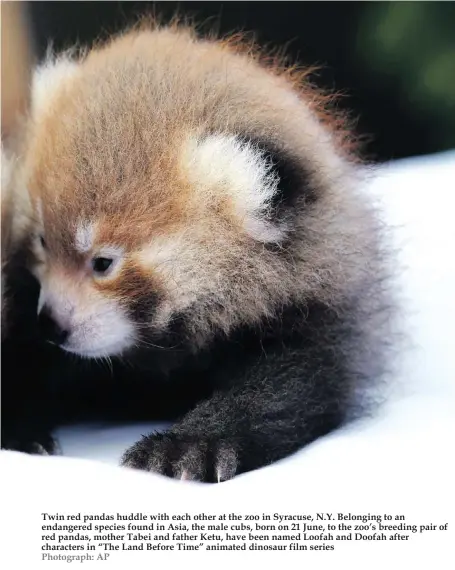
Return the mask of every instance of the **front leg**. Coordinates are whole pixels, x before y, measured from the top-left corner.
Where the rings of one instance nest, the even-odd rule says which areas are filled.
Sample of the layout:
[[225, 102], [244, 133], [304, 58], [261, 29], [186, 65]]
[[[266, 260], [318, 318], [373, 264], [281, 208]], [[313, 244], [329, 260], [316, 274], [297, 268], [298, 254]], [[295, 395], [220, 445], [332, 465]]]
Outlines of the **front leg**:
[[268, 361], [249, 370], [239, 383], [225, 390], [216, 391], [210, 399], [203, 401], [168, 431], [145, 436], [125, 452], [122, 461], [124, 466], [160, 473], [174, 478], [213, 482], [221, 482], [232, 478], [238, 474], [262, 467], [295, 452], [301, 447], [338, 426], [342, 418], [342, 400], [339, 391], [342, 383], [302, 365], [302, 354], [293, 353], [275, 358], [273, 365]]

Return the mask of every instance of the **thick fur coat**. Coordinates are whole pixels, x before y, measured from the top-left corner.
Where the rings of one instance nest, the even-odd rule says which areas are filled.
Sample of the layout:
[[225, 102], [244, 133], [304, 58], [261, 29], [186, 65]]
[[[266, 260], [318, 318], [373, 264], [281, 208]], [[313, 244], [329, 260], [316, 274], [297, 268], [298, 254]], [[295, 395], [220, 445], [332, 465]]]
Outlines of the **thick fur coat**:
[[[148, 435], [124, 453], [122, 464], [184, 479], [222, 481], [282, 458], [343, 424], [358, 388], [378, 381], [384, 373], [389, 301], [385, 284], [386, 271], [379, 216], [361, 191], [350, 132], [325, 109], [326, 99], [309, 86], [305, 73], [284, 66], [235, 38], [223, 41], [198, 38], [192, 29], [173, 26], [128, 32], [86, 52], [53, 57], [37, 70], [16, 183], [29, 191], [34, 229], [30, 232], [31, 268], [41, 287], [38, 309], [42, 335], [65, 351], [91, 361], [107, 359], [123, 389], [123, 405], [136, 417], [173, 400], [179, 404], [178, 420], [166, 433]], [[96, 379], [86, 394], [100, 386], [106, 402], [115, 388]], [[77, 360], [70, 372], [90, 364]], [[53, 347], [51, 361], [65, 353]], [[163, 391], [159, 397], [149, 394], [159, 387]]]

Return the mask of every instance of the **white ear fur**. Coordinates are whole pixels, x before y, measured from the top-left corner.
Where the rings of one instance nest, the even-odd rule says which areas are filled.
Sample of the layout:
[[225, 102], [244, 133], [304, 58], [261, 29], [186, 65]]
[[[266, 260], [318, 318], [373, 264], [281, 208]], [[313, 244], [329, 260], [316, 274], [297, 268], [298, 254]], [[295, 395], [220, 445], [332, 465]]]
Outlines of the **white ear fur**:
[[203, 203], [214, 201], [220, 197], [229, 197], [243, 225], [245, 232], [256, 240], [264, 242], [277, 242], [283, 238], [284, 230], [269, 221], [270, 201], [278, 189], [279, 178], [273, 171], [273, 166], [260, 149], [252, 143], [235, 136], [216, 134], [201, 139], [191, 138], [185, 157], [185, 165], [192, 183], [197, 188]]
[[78, 64], [72, 57], [72, 53], [68, 52], [62, 55], [56, 56], [51, 53], [48, 54], [44, 62], [35, 69], [32, 80], [32, 89], [31, 102], [32, 114], [36, 117], [39, 112], [49, 106], [53, 96], [59, 89], [73, 77], [78, 68]]

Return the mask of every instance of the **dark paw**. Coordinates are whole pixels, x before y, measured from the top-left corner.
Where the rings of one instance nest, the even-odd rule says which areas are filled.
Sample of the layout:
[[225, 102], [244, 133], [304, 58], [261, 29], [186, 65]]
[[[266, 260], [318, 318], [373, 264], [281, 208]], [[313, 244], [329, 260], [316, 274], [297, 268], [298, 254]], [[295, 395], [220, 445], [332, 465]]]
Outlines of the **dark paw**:
[[219, 483], [233, 478], [238, 471], [238, 455], [235, 444], [226, 440], [187, 436], [168, 433], [145, 436], [125, 452], [120, 463], [125, 466], [158, 473], [182, 480], [189, 480]]
[[1, 445], [2, 449], [27, 453], [37, 455], [54, 455], [59, 453], [59, 448], [55, 439], [50, 434], [33, 434], [33, 436], [19, 432], [14, 432], [12, 433], [2, 434], [2, 441]]

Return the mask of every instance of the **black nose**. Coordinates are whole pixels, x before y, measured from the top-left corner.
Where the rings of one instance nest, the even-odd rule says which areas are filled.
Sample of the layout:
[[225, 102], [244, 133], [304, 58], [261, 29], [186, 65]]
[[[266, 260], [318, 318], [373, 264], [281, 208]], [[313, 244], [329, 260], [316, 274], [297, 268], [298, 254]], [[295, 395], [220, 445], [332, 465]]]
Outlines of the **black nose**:
[[61, 345], [65, 342], [68, 337], [69, 333], [67, 330], [61, 328], [59, 324], [55, 321], [47, 307], [43, 307], [43, 308], [39, 314], [38, 321], [41, 332], [47, 341], [57, 345]]

